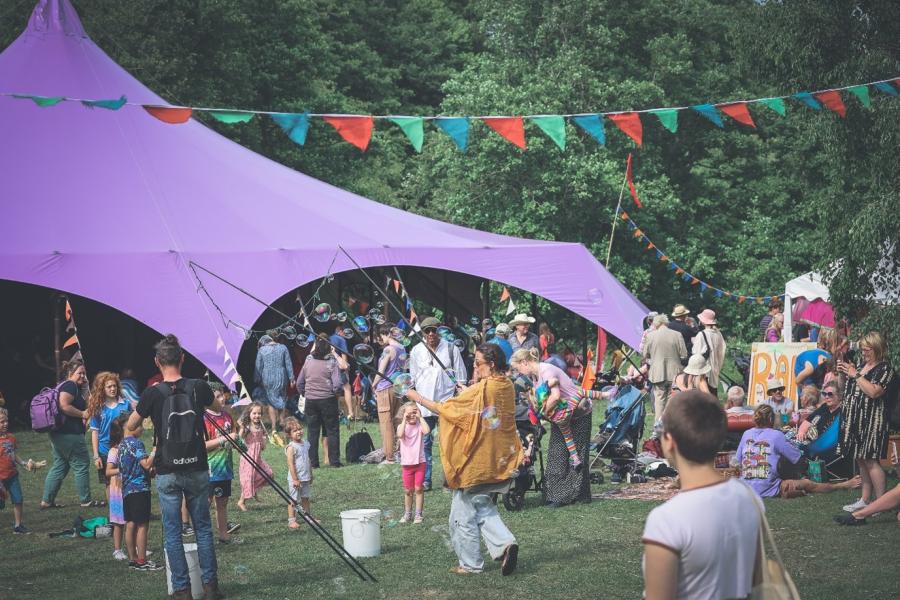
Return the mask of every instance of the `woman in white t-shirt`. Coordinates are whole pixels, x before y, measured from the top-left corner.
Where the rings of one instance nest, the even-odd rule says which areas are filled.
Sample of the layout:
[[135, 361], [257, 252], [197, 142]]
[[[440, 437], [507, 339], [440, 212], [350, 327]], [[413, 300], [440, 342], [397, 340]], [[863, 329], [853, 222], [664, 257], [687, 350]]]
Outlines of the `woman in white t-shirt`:
[[714, 469], [714, 458], [726, 437], [726, 416], [713, 395], [696, 390], [678, 393], [670, 400], [662, 417], [663, 431], [661, 442], [665, 454], [678, 470], [681, 480], [681, 492], [649, 513], [643, 534], [645, 594], [646, 600], [745, 598], [752, 590], [762, 504], [751, 489], [737, 479], [725, 479]]

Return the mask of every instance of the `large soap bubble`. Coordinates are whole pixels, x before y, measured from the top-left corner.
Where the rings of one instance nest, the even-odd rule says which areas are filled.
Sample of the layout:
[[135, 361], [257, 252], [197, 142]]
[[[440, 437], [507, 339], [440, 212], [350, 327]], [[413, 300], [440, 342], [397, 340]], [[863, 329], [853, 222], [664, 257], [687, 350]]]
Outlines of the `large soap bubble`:
[[353, 349], [353, 355], [357, 362], [364, 364], [370, 364], [374, 359], [374, 350], [367, 344], [356, 344]]
[[355, 335], [355, 333], [351, 327], [344, 327], [340, 330], [339, 334], [341, 337], [348, 340], [353, 338]]
[[319, 322], [326, 322], [330, 320], [332, 315], [332, 311], [331, 306], [327, 303], [323, 302], [316, 306], [313, 311], [312, 315], [315, 320]]
[[333, 315], [333, 319], [339, 322], [346, 322], [346, 321], [348, 317], [346, 312], [342, 311]]
[[441, 326], [437, 328], [437, 332], [439, 336], [445, 339], [447, 338], [447, 336], [451, 335], [451, 331], [449, 327], [445, 326]]
[[362, 316], [358, 316], [353, 319], [352, 323], [354, 328], [360, 333], [365, 333], [369, 331], [369, 325], [366, 317]]
[[405, 396], [413, 386], [414, 384], [412, 377], [409, 373], [404, 373], [403, 372], [394, 374], [391, 378], [393, 385], [394, 393], [399, 396]]

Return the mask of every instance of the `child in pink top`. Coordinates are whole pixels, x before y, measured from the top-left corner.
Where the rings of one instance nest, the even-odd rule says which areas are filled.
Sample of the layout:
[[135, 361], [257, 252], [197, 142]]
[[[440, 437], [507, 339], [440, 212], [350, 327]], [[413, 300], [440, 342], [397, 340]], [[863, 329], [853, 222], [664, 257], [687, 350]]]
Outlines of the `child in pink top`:
[[[404, 514], [399, 523], [407, 523], [411, 520], [417, 524], [423, 523], [424, 485], [426, 466], [424, 446], [424, 437], [430, 433], [430, 428], [421, 415], [417, 404], [413, 402], [407, 402], [401, 408], [398, 414], [399, 422], [396, 434], [399, 441], [400, 461], [402, 468], [403, 483], [405, 491], [404, 504]], [[412, 511], [413, 491], [415, 491], [415, 500], [416, 512], [413, 520]]]

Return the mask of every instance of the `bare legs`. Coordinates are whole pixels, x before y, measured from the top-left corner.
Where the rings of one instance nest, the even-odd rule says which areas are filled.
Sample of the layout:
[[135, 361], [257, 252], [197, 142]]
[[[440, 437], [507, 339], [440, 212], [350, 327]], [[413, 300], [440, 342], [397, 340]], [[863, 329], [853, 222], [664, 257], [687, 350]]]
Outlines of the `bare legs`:
[[877, 459], [857, 459], [857, 465], [858, 465], [862, 482], [862, 500], [868, 503], [878, 499], [885, 493], [886, 481], [886, 476]]

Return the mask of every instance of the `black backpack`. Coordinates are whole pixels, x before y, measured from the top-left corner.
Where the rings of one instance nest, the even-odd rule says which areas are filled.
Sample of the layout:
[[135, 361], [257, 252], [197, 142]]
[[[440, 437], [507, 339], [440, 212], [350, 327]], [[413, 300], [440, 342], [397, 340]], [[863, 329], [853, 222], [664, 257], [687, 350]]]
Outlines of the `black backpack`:
[[157, 451], [155, 465], [163, 470], [174, 471], [194, 470], [194, 466], [206, 455], [205, 442], [205, 429], [203, 423], [203, 408], [198, 407], [195, 390], [196, 380], [181, 380], [173, 387], [172, 383], [162, 382], [156, 385], [163, 397], [161, 414], [162, 418], [155, 433]]
[[375, 449], [370, 435], [364, 429], [350, 436], [345, 446], [346, 463], [351, 464], [360, 462], [361, 458]]

